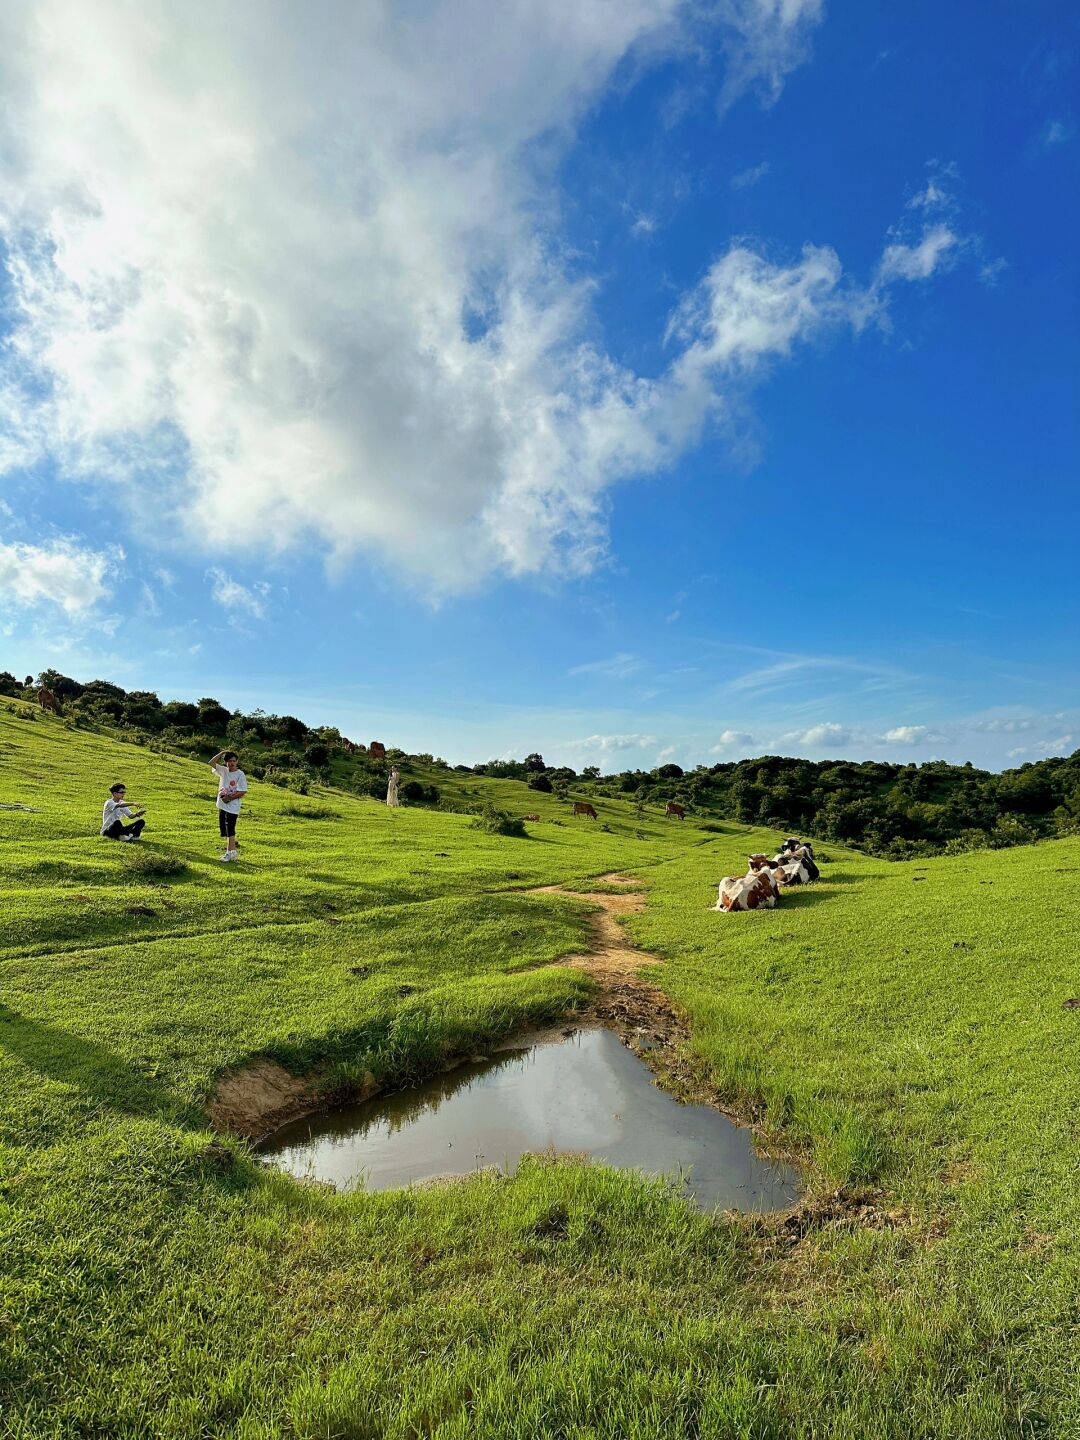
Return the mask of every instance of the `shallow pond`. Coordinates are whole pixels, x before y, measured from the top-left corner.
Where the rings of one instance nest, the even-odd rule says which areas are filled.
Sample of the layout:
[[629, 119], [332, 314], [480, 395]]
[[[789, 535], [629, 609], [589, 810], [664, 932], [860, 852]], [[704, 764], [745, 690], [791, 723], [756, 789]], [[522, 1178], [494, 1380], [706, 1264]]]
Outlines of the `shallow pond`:
[[583, 1153], [616, 1167], [679, 1178], [686, 1193], [702, 1209], [770, 1210], [783, 1207], [798, 1197], [797, 1175], [790, 1167], [761, 1159], [753, 1153], [750, 1132], [708, 1106], [680, 1104], [655, 1084], [647, 1067], [607, 1029], [583, 1029], [524, 1048], [506, 1050], [439, 1075], [420, 1085], [366, 1102], [308, 1116], [277, 1133], [261, 1149], [279, 1168], [339, 1186], [383, 1190], [443, 1175], [463, 1175], [492, 1164], [512, 1169], [523, 1154], [550, 1149]]

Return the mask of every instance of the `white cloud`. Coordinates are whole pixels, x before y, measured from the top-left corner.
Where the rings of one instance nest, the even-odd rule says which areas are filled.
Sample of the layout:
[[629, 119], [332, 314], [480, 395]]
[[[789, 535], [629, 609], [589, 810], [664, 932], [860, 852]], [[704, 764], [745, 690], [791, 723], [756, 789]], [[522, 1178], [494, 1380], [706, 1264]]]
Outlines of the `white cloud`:
[[628, 54], [662, 55], [706, 27], [730, 57], [723, 104], [751, 85], [773, 99], [822, 16], [821, 0], [721, 0], [697, 6], [675, 0], [539, 0], [527, 6], [492, 6], [480, 0], [427, 0], [407, 12], [350, 0], [299, 8], [282, 2], [129, 6], [121, 0], [24, 0], [0, 9], [0, 83], [9, 102], [0, 123], [0, 236], [8, 255], [13, 326], [0, 383], [0, 418], [14, 437], [9, 466], [51, 453], [68, 474], [116, 483], [164, 537], [185, 534], [214, 555], [273, 552], [314, 541], [340, 562], [363, 549], [433, 589], [466, 588], [491, 573], [588, 572], [606, 550], [605, 492], [618, 481], [665, 467], [727, 413], [728, 389], [830, 324], [862, 325], [883, 307], [887, 283], [930, 275], [953, 240], [932, 229], [916, 244], [890, 244], [870, 290], [846, 284], [835, 252], [814, 246], [785, 266], [737, 244], [718, 260], [672, 318], [672, 362], [657, 379], [634, 375], [596, 345], [591, 280], [567, 272], [556, 229], [555, 161]]
[[90, 610], [110, 593], [109, 582], [116, 568], [113, 558], [106, 554], [82, 547], [74, 539], [61, 539], [40, 546], [26, 543], [0, 543], [0, 599], [22, 606], [33, 606], [48, 602], [59, 606], [70, 616], [79, 616]]
[[757, 184], [769, 172], [770, 164], [768, 160], [764, 160], [757, 165], [746, 169], [737, 173], [731, 177], [730, 184], [731, 188], [738, 190], [750, 188]]
[[620, 679], [628, 678], [642, 670], [642, 663], [633, 653], [621, 652], [611, 657], [574, 666], [566, 672], [567, 676], [596, 675], [607, 678]]
[[908, 725], [895, 727], [885, 732], [882, 739], [888, 742], [912, 745], [922, 743], [927, 737], [928, 731], [926, 726], [918, 725]]
[[1070, 118], [1063, 119], [1052, 119], [1047, 122], [1041, 134], [1041, 142], [1044, 148], [1049, 149], [1066, 143], [1074, 137], [1077, 131], [1077, 124]]
[[884, 284], [894, 280], [916, 281], [928, 279], [951, 255], [958, 243], [959, 236], [944, 222], [927, 226], [917, 243], [893, 243], [886, 247], [877, 270], [878, 284]]
[[1010, 734], [1024, 732], [1035, 728], [1036, 722], [1032, 717], [998, 716], [977, 719], [971, 722], [971, 728], [977, 732], [990, 734], [999, 733]]
[[630, 234], [636, 237], [649, 235], [655, 232], [657, 228], [657, 223], [654, 217], [644, 213], [639, 213], [635, 217], [630, 227]]
[[837, 723], [828, 722], [818, 724], [802, 732], [791, 732], [783, 738], [815, 749], [848, 744], [851, 739], [851, 731], [845, 726]]
[[1008, 267], [1009, 262], [1003, 257], [997, 257], [994, 259], [986, 262], [979, 268], [979, 280], [990, 289], [996, 287], [1002, 274]]
[[226, 611], [232, 621], [244, 618], [262, 620], [266, 618], [266, 603], [270, 594], [270, 586], [265, 582], [257, 582], [250, 588], [237, 581], [218, 568], [212, 568], [206, 574], [211, 583], [212, 600]]
[[594, 759], [601, 763], [607, 758], [629, 750], [650, 749], [658, 743], [657, 736], [645, 733], [629, 733], [625, 734], [592, 735], [582, 739], [567, 742], [562, 748], [574, 755]]
[[822, 19], [824, 7], [823, 0], [720, 0], [715, 8], [726, 20], [723, 36], [729, 58], [729, 71], [719, 102], [721, 113], [748, 88], [756, 87], [766, 105], [778, 99], [786, 75], [808, 58], [813, 30]]
[[753, 744], [754, 739], [753, 734], [727, 729], [718, 736], [717, 741], [709, 750], [708, 754], [715, 755], [725, 753], [734, 748], [742, 749]]
[[947, 189], [934, 178], [930, 178], [922, 189], [915, 194], [908, 202], [908, 208], [926, 210], [952, 207], [952, 198]]

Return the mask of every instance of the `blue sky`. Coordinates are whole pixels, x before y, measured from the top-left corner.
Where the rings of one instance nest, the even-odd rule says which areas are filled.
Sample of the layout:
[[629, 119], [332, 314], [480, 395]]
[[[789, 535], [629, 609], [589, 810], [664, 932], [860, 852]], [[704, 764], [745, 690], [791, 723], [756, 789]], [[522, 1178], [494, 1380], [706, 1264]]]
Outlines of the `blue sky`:
[[1077, 421], [1080, 19], [1067, 3], [870, 6], [837, 0], [546, 0], [494, 10], [476, 0], [383, 7], [327, 2], [312, 22], [284, 3], [173, 6], [46, 0], [7, 7], [0, 23], [0, 254], [0, 669], [65, 672], [338, 724], [346, 733], [471, 761], [541, 749], [549, 760], [618, 768], [772, 753], [1011, 764], [1080, 747], [1080, 659], [1069, 602], [1080, 518]]

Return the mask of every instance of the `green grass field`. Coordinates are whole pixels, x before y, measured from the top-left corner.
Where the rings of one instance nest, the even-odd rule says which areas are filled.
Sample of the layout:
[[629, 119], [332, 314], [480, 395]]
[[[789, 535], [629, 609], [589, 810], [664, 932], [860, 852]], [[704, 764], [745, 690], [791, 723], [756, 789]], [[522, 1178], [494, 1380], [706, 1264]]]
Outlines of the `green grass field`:
[[[327, 788], [305, 797], [254, 785], [241, 824], [242, 862], [220, 865], [212, 778], [203, 766], [39, 717], [0, 710], [0, 800], [40, 811], [0, 810], [0, 1435], [7, 1437], [462, 1437], [807, 1437], [1080, 1437], [1080, 1152], [1075, 1131], [1080, 1012], [1061, 1008], [1079, 990], [1080, 840], [894, 866], [831, 847], [821, 882], [765, 913], [712, 914], [717, 879], [778, 838], [727, 823], [717, 832], [601, 800], [601, 824], [569, 819], [567, 807], [517, 784], [466, 776], [439, 783], [541, 818], [526, 840], [482, 834], [463, 815], [386, 807]], [[688, 1014], [695, 1074], [804, 1164], [808, 1203], [784, 1222], [696, 1214], [660, 1183], [576, 1162], [535, 1159], [510, 1178], [486, 1175], [451, 1188], [338, 1196], [262, 1169], [242, 1141], [215, 1144], [201, 1108], [222, 1072], [258, 1055], [338, 1084], [369, 1070], [387, 1084], [422, 1074], [476, 1044], [557, 1017], [588, 1000], [588, 977], [544, 963], [584, 947], [585, 905], [523, 892], [533, 885], [580, 882], [616, 869], [642, 880], [649, 905], [627, 923], [635, 940], [667, 961], [650, 975]], [[96, 836], [107, 785], [118, 777], [151, 813], [142, 846], [115, 845]]]

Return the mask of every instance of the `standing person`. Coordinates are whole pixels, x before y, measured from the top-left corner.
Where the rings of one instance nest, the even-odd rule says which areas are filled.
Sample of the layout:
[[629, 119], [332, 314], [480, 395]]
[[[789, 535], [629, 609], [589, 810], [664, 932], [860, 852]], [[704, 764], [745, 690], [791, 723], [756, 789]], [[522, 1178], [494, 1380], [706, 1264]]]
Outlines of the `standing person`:
[[[145, 809], [133, 809], [126, 801], [126, 786], [119, 782], [110, 787], [110, 798], [104, 802], [100, 834], [104, 837], [130, 842], [139, 839], [146, 823], [144, 819]], [[135, 823], [125, 825], [124, 820], [131, 820]]]
[[238, 860], [238, 846], [236, 838], [236, 827], [243, 797], [247, 790], [246, 776], [239, 766], [236, 751], [226, 750], [217, 753], [210, 761], [210, 767], [218, 778], [219, 786], [216, 804], [221, 837], [226, 840], [226, 852], [220, 857], [223, 862]]
[[398, 808], [400, 803], [398, 794], [399, 780], [399, 771], [395, 764], [391, 770], [389, 780], [386, 801], [387, 806], [393, 808]]

